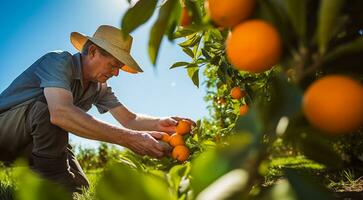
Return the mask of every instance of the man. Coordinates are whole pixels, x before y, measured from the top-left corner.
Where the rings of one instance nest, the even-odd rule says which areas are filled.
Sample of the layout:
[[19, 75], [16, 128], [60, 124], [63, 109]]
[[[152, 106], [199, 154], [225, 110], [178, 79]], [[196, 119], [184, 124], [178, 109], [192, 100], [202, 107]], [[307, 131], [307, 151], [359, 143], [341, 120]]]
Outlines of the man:
[[[120, 103], [106, 82], [110, 78], [118, 75], [120, 69], [133, 73], [143, 72], [130, 54], [132, 36], [123, 37], [120, 30], [111, 26], [103, 25], [98, 28], [93, 37], [86, 36], [76, 32], [71, 33], [71, 42], [77, 50], [82, 52], [72, 55], [67, 52], [50, 52], [39, 59], [14, 80], [8, 88], [0, 94], [0, 160], [11, 161], [21, 156], [28, 158], [32, 168], [45, 178], [62, 184], [74, 192], [80, 192], [82, 187], [88, 187], [89, 184], [85, 175], [78, 163], [68, 144], [68, 131], [82, 137], [117, 144], [125, 147], [141, 155], [148, 155], [154, 157], [162, 157], [167, 149], [158, 142], [164, 132], [172, 133], [180, 117], [156, 118], [133, 113]], [[124, 127], [114, 126], [96, 119], [86, 113], [91, 107], [93, 103], [101, 114], [110, 111], [113, 116]]]

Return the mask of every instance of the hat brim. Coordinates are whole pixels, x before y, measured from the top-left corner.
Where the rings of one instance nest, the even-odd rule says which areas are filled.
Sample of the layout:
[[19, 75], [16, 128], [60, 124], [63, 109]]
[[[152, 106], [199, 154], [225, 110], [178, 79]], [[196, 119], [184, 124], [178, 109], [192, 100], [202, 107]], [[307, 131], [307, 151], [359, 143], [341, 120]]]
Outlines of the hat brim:
[[117, 46], [113, 45], [108, 42], [104, 40], [98, 39], [84, 35], [80, 33], [76, 32], [72, 32], [70, 38], [70, 40], [72, 44], [77, 50], [81, 52], [84, 45], [89, 39], [91, 41], [109, 53], [121, 62], [138, 72], [143, 72], [143, 71], [139, 66], [135, 60], [130, 54], [130, 53], [124, 50], [117, 47]]

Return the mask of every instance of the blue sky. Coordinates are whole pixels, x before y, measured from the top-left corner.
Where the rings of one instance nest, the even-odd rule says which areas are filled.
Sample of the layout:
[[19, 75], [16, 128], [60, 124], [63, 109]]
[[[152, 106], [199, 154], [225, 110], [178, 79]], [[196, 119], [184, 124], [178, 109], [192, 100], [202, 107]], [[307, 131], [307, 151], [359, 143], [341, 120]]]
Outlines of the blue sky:
[[[49, 51], [58, 50], [65, 50], [73, 53], [77, 53], [69, 41], [69, 34], [74, 30], [91, 36], [100, 24], [114, 25], [119, 27], [121, 18], [129, 5], [126, 0], [64, 0], [60, 1], [38, 0], [31, 1], [11, 0], [4, 0], [0, 8], [0, 61], [0, 91], [4, 90], [19, 74], [41, 56]], [[147, 23], [133, 32], [134, 41], [131, 53], [144, 70], [143, 74], [134, 75], [122, 73], [117, 77], [112, 78], [109, 82], [121, 102], [134, 112], [157, 116], [171, 116], [176, 115], [185, 116], [196, 120], [208, 115], [204, 99], [205, 91], [204, 87], [196, 88], [187, 75], [186, 70], [182, 68], [169, 70], [170, 65], [178, 61], [190, 61], [188, 57], [184, 55], [176, 43], [171, 43], [164, 38], [159, 54], [156, 71], [148, 59], [147, 48], [149, 33], [154, 18]], [[109, 123], [118, 123], [108, 114], [99, 115], [95, 108], [88, 111], [93, 116]], [[78, 144], [94, 146], [98, 143], [72, 136], [71, 140]]]

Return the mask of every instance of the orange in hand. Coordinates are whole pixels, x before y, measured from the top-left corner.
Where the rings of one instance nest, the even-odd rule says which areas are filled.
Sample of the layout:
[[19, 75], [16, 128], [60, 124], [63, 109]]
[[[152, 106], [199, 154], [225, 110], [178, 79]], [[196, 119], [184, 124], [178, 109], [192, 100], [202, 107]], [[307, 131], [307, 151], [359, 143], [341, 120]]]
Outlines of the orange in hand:
[[185, 143], [182, 135], [180, 135], [176, 133], [172, 134], [170, 137], [169, 144], [174, 147], [180, 145], [184, 145]]
[[189, 156], [190, 153], [188, 148], [186, 146], [182, 145], [178, 145], [177, 147], [176, 145], [172, 152], [172, 158], [182, 162], [183, 161], [187, 160]]
[[169, 143], [170, 139], [170, 135], [166, 133], [163, 133], [162, 136], [161, 140], [165, 142]]
[[190, 121], [186, 120], [180, 120], [177, 125], [176, 130], [177, 133], [181, 135], [184, 135], [190, 132], [191, 131], [191, 127], [192, 125]]

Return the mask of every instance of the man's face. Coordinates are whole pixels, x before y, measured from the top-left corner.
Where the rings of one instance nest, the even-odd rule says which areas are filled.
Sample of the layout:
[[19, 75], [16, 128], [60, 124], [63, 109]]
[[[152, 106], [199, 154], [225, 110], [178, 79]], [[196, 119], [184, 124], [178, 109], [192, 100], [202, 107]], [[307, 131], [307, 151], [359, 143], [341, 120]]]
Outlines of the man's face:
[[118, 76], [120, 68], [124, 65], [124, 64], [119, 61], [111, 55], [106, 52], [102, 50], [97, 48], [93, 55], [91, 62], [92, 68], [92, 72], [91, 76], [93, 80], [94, 81], [103, 83], [107, 81], [110, 78], [114, 76]]

